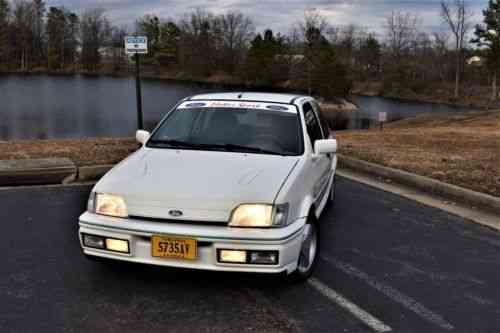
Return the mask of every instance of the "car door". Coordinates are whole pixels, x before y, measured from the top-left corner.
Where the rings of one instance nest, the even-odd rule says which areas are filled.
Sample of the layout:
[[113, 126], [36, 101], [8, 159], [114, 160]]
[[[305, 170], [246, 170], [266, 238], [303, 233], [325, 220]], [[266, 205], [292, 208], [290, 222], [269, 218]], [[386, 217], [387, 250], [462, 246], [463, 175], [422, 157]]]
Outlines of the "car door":
[[331, 156], [323, 155], [316, 155], [314, 152], [314, 145], [316, 141], [327, 138], [330, 135], [324, 133], [318, 115], [314, 109], [312, 102], [305, 102], [303, 105], [303, 112], [308, 136], [311, 144], [312, 150], [310, 158], [310, 176], [313, 180], [313, 187], [312, 192], [315, 203], [315, 207], [318, 208], [324, 197], [328, 194], [327, 190], [331, 174]]

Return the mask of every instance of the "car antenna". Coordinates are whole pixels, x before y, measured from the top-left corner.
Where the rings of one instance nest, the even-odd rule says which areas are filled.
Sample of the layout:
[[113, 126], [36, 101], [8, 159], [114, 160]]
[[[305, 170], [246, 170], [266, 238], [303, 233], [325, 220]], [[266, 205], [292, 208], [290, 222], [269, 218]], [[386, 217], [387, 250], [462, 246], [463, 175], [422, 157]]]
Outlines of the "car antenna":
[[243, 95], [243, 93], [239, 93], [238, 95], [238, 99], [241, 99]]

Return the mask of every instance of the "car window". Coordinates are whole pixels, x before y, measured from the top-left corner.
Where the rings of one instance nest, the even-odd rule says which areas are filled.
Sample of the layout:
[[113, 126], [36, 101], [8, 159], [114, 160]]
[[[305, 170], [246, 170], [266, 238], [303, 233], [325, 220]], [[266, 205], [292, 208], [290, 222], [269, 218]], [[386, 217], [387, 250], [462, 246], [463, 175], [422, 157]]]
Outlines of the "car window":
[[307, 130], [309, 136], [313, 147], [316, 140], [320, 140], [324, 138], [322, 132], [318, 119], [310, 102], [306, 102], [303, 107], [304, 114]]
[[319, 122], [321, 127], [322, 128], [324, 137], [327, 138], [330, 136], [330, 129], [327, 121], [323, 112], [318, 102], [312, 102], [313, 106], [319, 118]]
[[[200, 107], [202, 108], [180, 108], [174, 111], [160, 126], [151, 137], [152, 143], [173, 140], [187, 143], [191, 146], [198, 145], [210, 145], [214, 146], [235, 145], [260, 149], [285, 155], [301, 155], [303, 151], [302, 138], [300, 130], [298, 114], [293, 112], [283, 112], [271, 110], [234, 108]], [[233, 146], [231, 150], [238, 150]]]

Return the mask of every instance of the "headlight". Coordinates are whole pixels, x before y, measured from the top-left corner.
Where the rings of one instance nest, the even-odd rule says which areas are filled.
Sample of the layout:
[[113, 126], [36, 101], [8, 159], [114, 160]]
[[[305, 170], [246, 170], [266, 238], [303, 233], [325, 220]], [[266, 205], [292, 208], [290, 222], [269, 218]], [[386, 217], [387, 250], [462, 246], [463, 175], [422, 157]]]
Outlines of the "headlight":
[[128, 216], [127, 208], [124, 200], [122, 197], [114, 195], [97, 193], [92, 193], [89, 198], [88, 207], [89, 211], [98, 214], [116, 217], [120, 217], [124, 218]]
[[252, 204], [244, 204], [239, 206], [233, 211], [229, 225], [232, 227], [279, 227], [287, 225], [288, 209], [288, 204], [280, 205]]

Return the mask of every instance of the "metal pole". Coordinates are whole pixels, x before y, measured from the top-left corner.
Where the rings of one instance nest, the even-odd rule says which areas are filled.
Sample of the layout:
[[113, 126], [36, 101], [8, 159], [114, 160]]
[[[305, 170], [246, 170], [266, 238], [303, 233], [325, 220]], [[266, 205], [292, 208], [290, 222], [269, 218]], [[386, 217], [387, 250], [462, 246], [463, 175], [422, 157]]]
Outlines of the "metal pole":
[[144, 129], [143, 117], [142, 106], [142, 94], [141, 90], [140, 71], [140, 57], [138, 53], [135, 54], [136, 70], [136, 88], [137, 110], [137, 121], [138, 129], [140, 130]]

